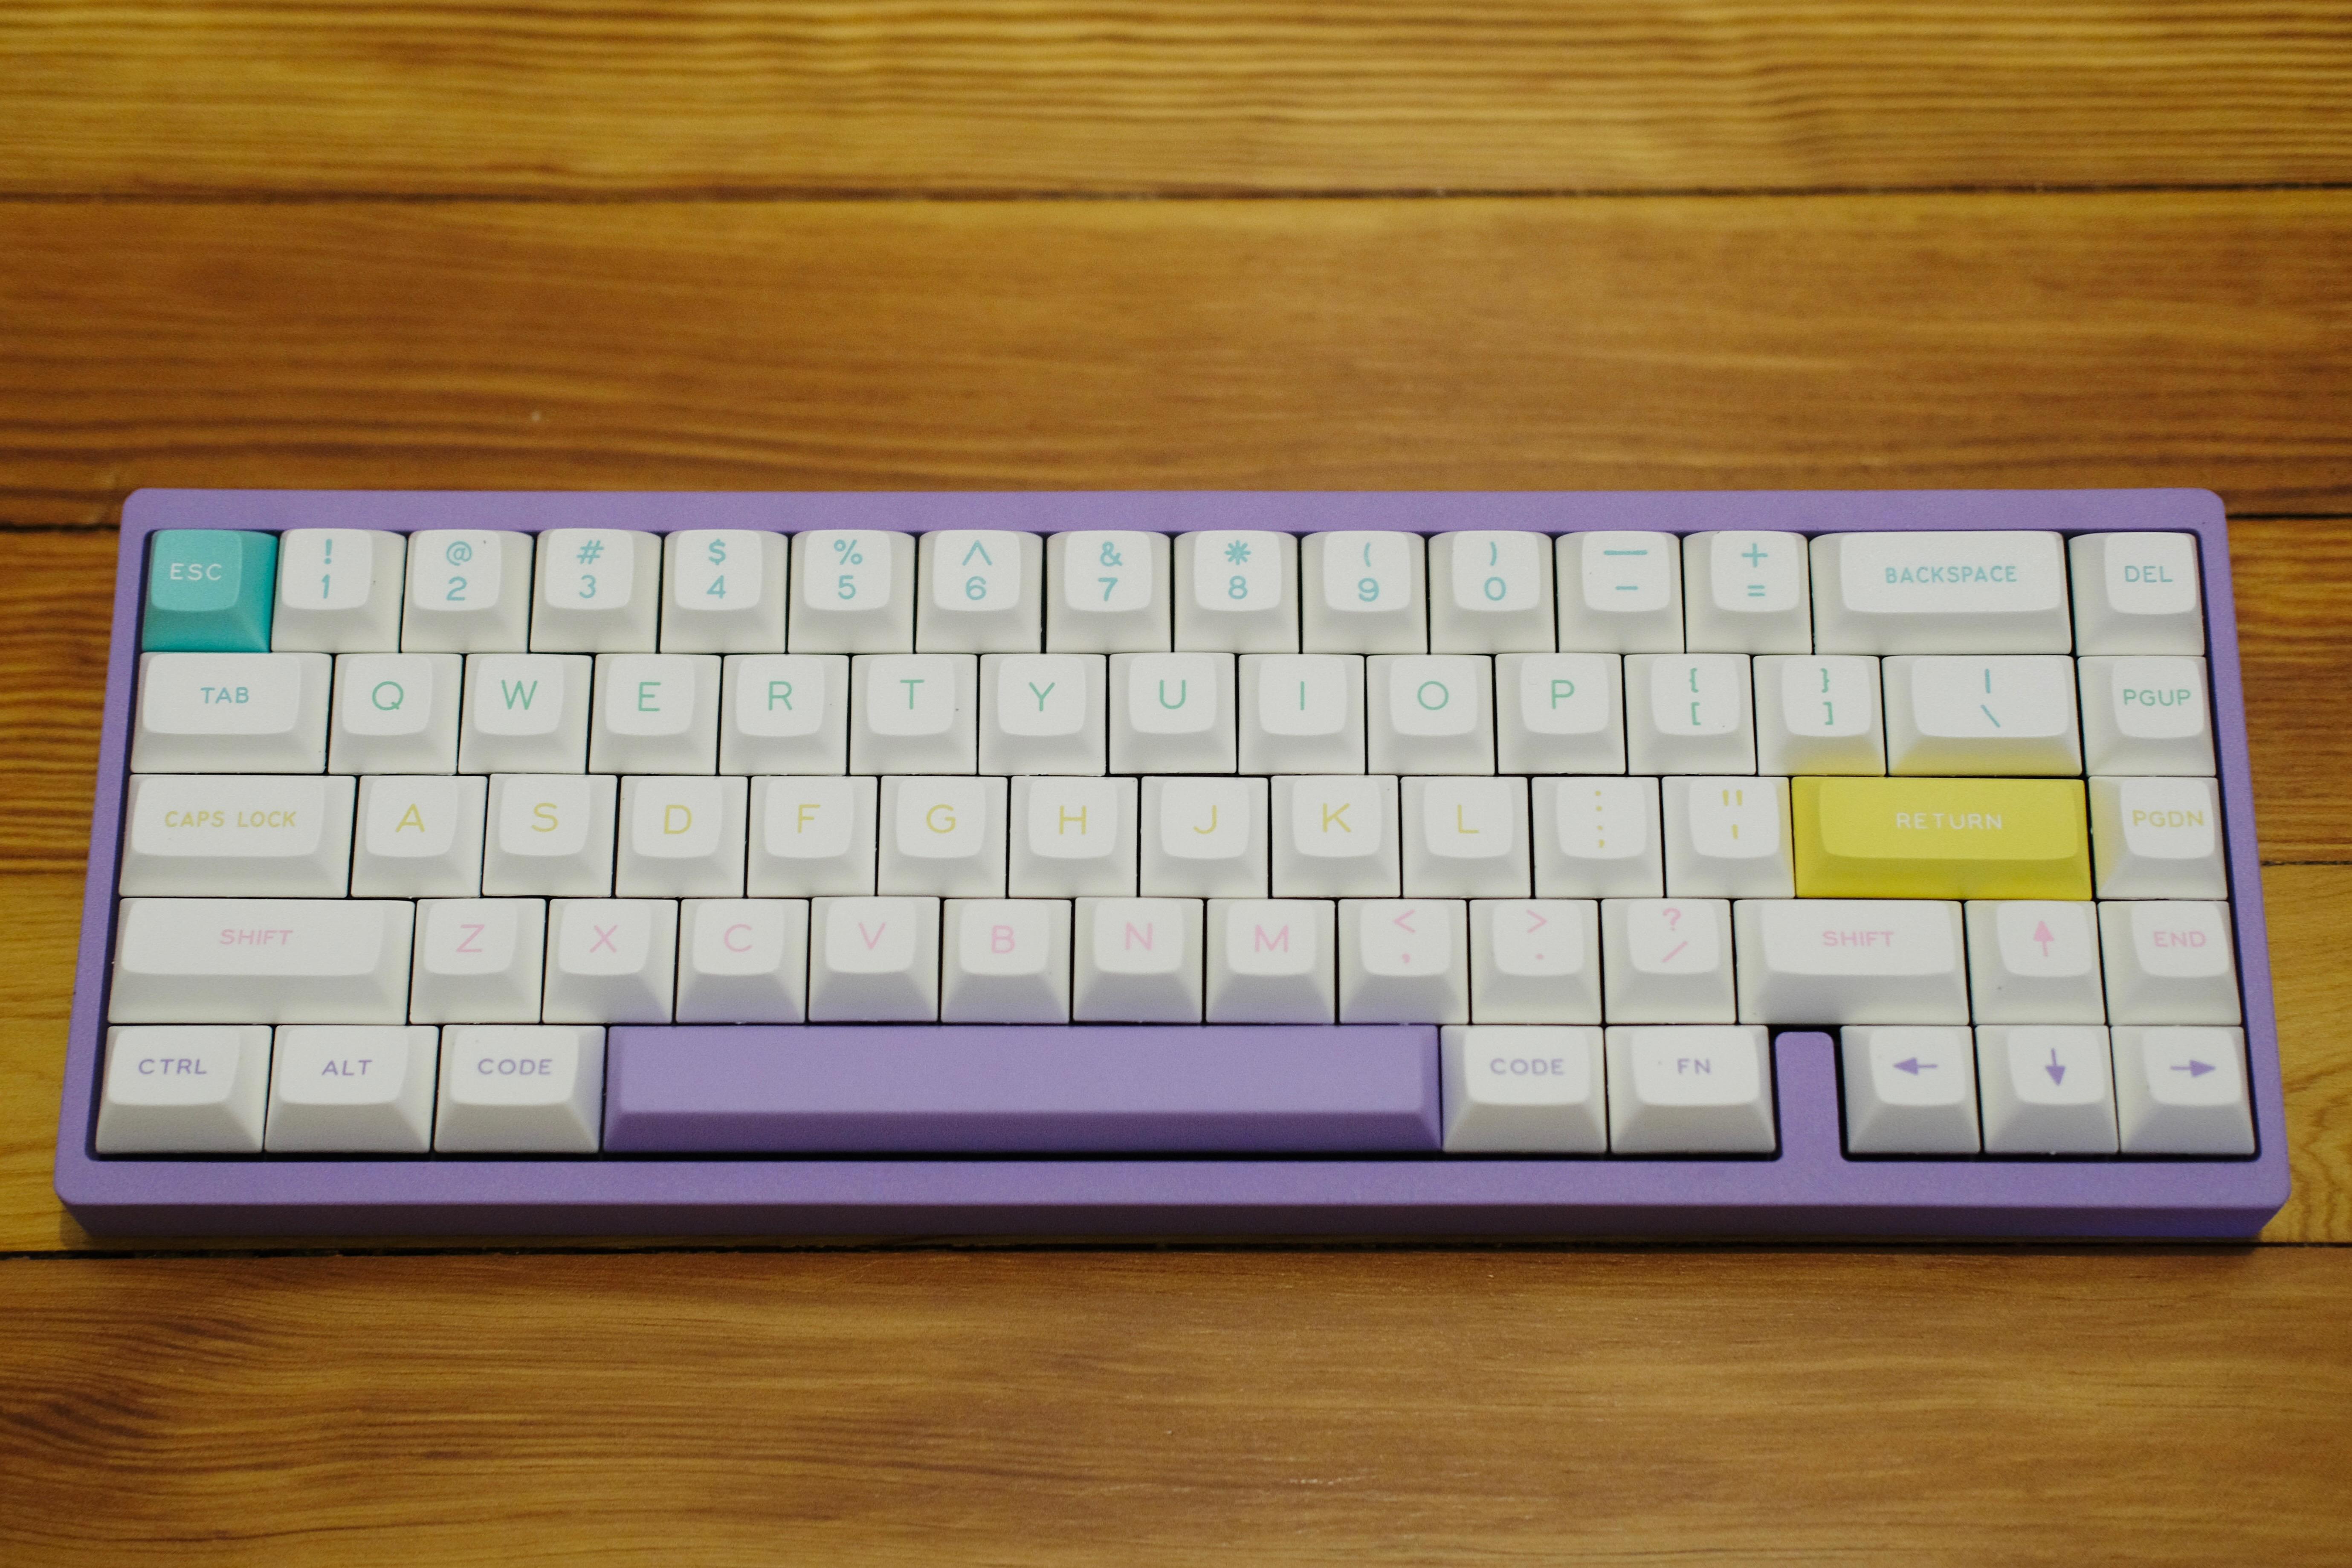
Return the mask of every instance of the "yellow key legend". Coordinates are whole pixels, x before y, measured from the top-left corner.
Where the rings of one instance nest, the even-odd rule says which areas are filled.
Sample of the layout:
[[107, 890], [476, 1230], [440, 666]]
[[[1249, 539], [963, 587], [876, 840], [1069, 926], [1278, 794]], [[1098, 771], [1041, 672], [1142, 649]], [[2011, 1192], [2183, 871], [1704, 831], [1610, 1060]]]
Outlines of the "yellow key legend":
[[1798, 777], [1791, 781], [1796, 893], [1801, 897], [1864, 898], [2088, 900], [2093, 896], [2084, 785], [2074, 779]]

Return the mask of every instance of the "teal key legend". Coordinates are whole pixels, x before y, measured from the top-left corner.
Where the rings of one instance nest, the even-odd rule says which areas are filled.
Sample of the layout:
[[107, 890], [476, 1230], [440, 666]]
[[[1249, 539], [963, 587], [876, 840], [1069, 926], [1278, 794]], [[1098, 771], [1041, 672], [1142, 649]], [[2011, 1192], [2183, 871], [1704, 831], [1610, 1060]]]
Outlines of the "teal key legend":
[[143, 651], [266, 652], [269, 650], [278, 544], [276, 535], [241, 530], [166, 530], [155, 533], [141, 639]]

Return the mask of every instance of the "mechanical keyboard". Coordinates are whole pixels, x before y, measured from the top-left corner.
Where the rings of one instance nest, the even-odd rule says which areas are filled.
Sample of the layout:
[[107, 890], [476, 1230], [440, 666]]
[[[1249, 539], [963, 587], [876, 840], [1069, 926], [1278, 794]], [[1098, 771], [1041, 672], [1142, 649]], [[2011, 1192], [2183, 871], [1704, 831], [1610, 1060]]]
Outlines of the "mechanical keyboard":
[[2285, 1199], [2287, 1173], [2223, 513], [2210, 492], [602, 494], [141, 490], [126, 503], [86, 910], [56, 1168], [64, 1202], [101, 1234], [300, 1235], [2251, 1237]]

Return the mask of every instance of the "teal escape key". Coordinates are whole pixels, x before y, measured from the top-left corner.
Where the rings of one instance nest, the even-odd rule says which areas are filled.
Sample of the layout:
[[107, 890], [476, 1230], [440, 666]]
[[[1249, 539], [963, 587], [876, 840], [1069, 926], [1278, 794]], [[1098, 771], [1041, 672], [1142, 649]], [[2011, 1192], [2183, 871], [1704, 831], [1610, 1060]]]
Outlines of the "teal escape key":
[[146, 651], [266, 652], [269, 650], [278, 541], [274, 534], [223, 530], [167, 530], [154, 534], [141, 647]]

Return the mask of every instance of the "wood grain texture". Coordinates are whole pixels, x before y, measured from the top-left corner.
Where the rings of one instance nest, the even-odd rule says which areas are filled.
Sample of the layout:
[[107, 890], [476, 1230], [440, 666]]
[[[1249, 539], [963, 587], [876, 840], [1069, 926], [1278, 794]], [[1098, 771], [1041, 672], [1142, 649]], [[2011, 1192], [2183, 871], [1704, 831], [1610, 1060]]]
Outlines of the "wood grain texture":
[[609, 194], [661, 191], [1043, 192], [1643, 190], [2343, 181], [2352, 173], [2352, 25], [2336, 4], [2054, 0], [1902, 5], [1876, 0], [1404, 4], [1227, 0], [1180, 6], [1054, 0], [988, 6], [698, 0], [646, 9], [561, 0], [519, 5], [16, 1], [0, 12], [0, 192]]

